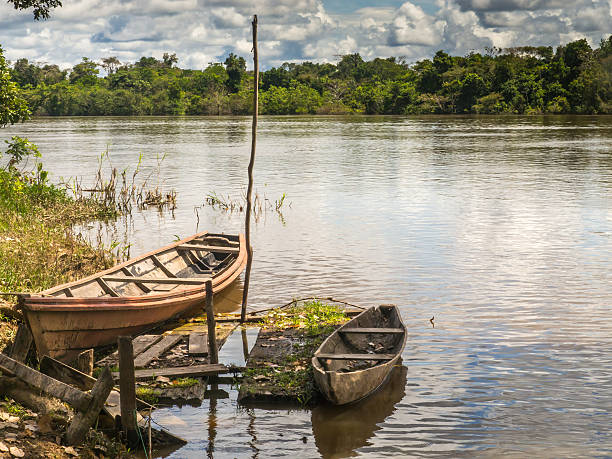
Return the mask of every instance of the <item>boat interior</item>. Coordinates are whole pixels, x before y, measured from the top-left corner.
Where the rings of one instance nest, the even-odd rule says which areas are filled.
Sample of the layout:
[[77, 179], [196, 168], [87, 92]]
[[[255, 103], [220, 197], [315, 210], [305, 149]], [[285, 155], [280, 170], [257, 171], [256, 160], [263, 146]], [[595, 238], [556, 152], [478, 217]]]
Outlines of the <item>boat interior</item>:
[[396, 307], [381, 305], [365, 312], [339, 329], [337, 333], [332, 334], [328, 340], [320, 349], [318, 360], [324, 371], [349, 372], [369, 368], [392, 359], [401, 349], [403, 344], [405, 329]]
[[113, 269], [91, 279], [75, 282], [66, 286], [59, 286], [43, 292], [44, 296], [89, 298], [110, 297], [141, 296], [182, 290], [201, 285], [208, 280], [223, 273], [237, 259], [240, 249], [239, 236], [208, 233], [172, 247], [144, 255], [119, 265]]

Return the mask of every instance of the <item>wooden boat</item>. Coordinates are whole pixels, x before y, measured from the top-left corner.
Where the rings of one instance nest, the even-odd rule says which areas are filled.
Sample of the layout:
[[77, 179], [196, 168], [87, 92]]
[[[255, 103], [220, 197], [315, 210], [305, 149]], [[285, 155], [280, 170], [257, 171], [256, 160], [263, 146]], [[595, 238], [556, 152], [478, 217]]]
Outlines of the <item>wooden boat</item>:
[[191, 314], [202, 308], [206, 293], [205, 282], [212, 279], [213, 293], [218, 292], [230, 285], [240, 274], [246, 264], [247, 255], [243, 236], [208, 233], [202, 232], [83, 279], [61, 285], [36, 294], [21, 296], [20, 303], [32, 332], [39, 356], [47, 355], [66, 361], [73, 357], [82, 350], [115, 343], [118, 336], [133, 336], [150, 329], [167, 320]]
[[350, 403], [364, 398], [384, 384], [392, 368], [400, 359], [406, 340], [406, 330], [396, 305], [382, 305], [368, 309], [339, 328], [326, 339], [317, 350], [312, 359], [315, 381], [323, 395], [331, 402], [338, 405]]

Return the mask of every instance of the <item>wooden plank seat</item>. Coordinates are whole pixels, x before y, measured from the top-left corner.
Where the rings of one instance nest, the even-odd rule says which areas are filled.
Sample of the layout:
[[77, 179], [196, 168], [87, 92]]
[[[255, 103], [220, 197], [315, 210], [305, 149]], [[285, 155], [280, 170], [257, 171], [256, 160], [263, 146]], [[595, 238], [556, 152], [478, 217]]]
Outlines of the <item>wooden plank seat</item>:
[[206, 276], [208, 277], [195, 278], [160, 278], [138, 277], [106, 276], [100, 278], [107, 282], [122, 282], [147, 283], [170, 284], [203, 284], [212, 277]]
[[337, 330], [341, 333], [371, 333], [392, 334], [401, 334], [405, 331], [400, 328], [345, 328]]
[[395, 356], [395, 354], [341, 354], [322, 353], [314, 356], [320, 359], [341, 360], [392, 360]]
[[182, 250], [194, 250], [211, 252], [222, 253], [232, 253], [236, 254], [239, 253], [239, 247], [230, 247], [216, 246], [193, 244], [182, 244], [177, 247], [177, 249]]

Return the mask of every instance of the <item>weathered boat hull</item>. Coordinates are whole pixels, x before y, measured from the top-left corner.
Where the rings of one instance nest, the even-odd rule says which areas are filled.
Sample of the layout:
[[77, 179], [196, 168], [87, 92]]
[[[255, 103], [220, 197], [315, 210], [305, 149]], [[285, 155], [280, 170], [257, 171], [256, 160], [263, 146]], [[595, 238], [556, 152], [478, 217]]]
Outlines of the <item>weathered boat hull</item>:
[[[315, 353], [312, 361], [315, 382], [323, 395], [331, 402], [338, 405], [342, 405], [354, 402], [366, 397], [375, 391], [385, 383], [393, 367], [398, 364], [406, 341], [406, 331], [396, 306], [380, 306], [375, 308], [370, 308], [342, 326], [326, 339]], [[373, 358], [374, 364], [367, 368], [352, 370], [333, 358], [322, 364], [322, 355], [363, 355], [369, 351], [368, 344], [374, 342], [383, 346], [392, 352], [384, 354], [387, 358], [383, 361], [377, 361]], [[343, 333], [347, 329], [360, 329], [384, 328], [392, 328], [396, 331], [392, 334], [376, 333]], [[381, 326], [379, 318], [386, 314], [385, 324]], [[350, 362], [360, 360], [345, 359]]]
[[[205, 280], [212, 279], [214, 294], [229, 286], [240, 275], [246, 264], [246, 251], [243, 236], [212, 235], [204, 232], [174, 243], [84, 279], [55, 287], [35, 296], [25, 296], [20, 301], [33, 334], [38, 354], [68, 360], [83, 350], [115, 343], [118, 336], [134, 336], [170, 319], [190, 315], [201, 309], [206, 295]], [[189, 264], [202, 249], [181, 250], [191, 243], [226, 238], [232, 245], [231, 253], [219, 264], [220, 270], [202, 275], [202, 282], [194, 285], [173, 284], [173, 282], [198, 282], [198, 277], [192, 273], [203, 264]], [[159, 262], [157, 257], [171, 259], [167, 264], [191, 275], [163, 278], [164, 273], [170, 270], [148, 261], [153, 257]], [[111, 292], [119, 296], [66, 296], [79, 291], [96, 293], [95, 288], [108, 289], [109, 285]], [[141, 291], [139, 295], [119, 295], [119, 292], [135, 292], [136, 284], [150, 292]], [[216, 245], [209, 253], [227, 250], [226, 246]], [[156, 292], [154, 288], [165, 288], [169, 291]], [[140, 277], [134, 277], [134, 272], [145, 273]], [[125, 282], [120, 282], [119, 276], [125, 276]], [[147, 279], [152, 278], [160, 283], [152, 282]], [[103, 279], [99, 286], [99, 278]]]

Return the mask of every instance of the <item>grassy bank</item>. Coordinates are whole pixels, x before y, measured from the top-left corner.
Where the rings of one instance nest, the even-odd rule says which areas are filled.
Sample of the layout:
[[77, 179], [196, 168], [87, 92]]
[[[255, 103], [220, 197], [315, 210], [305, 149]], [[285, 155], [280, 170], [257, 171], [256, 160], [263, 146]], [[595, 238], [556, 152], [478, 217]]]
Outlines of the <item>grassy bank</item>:
[[[57, 284], [69, 281], [111, 266], [115, 261], [110, 253], [102, 248], [95, 248], [76, 235], [72, 229], [75, 223], [96, 219], [106, 219], [114, 217], [118, 214], [113, 208], [91, 199], [74, 199], [65, 190], [48, 183], [47, 174], [39, 163], [29, 172], [18, 169], [14, 154], [6, 167], [0, 170], [0, 292], [37, 292]], [[35, 412], [23, 407], [6, 395], [0, 407], [0, 417], [12, 417], [3, 439], [9, 442], [0, 446], [0, 457], [9, 454], [18, 457], [97, 457], [101, 450], [110, 457], [128, 457], [127, 453], [121, 444], [108, 440], [95, 430], [91, 430], [84, 445], [74, 448], [67, 448], [61, 445], [60, 438], [70, 419], [69, 411], [60, 415], [53, 410], [49, 411], [39, 395], [31, 394], [25, 385], [19, 396], [31, 401], [30, 408], [36, 407]], [[14, 339], [20, 316], [13, 308], [16, 301], [16, 296], [4, 295], [0, 297], [0, 350], [4, 349]], [[0, 376], [3, 384], [13, 385], [6, 376]], [[35, 147], [20, 138], [24, 145], [36, 152]], [[8, 393], [0, 387], [0, 393]]]
[[[36, 147], [25, 139], [15, 138], [5, 154], [9, 157], [8, 164], [4, 169], [0, 169], [0, 292], [36, 292], [110, 266], [114, 261], [107, 251], [94, 248], [78, 237], [72, 230], [74, 224], [86, 220], [110, 218], [116, 216], [115, 210], [91, 199], [72, 199], [65, 190], [48, 183], [47, 173], [39, 162], [27, 172], [17, 167], [30, 156], [40, 156]], [[17, 297], [9, 295], [1, 295], [0, 319], [3, 323], [0, 329], [0, 350], [12, 340], [19, 315], [11, 309]]]
[[110, 266], [114, 261], [105, 250], [91, 247], [72, 231], [73, 224], [86, 220], [110, 218], [116, 215], [115, 211], [92, 200], [76, 200], [69, 197], [66, 191], [27, 175], [23, 175], [14, 171], [0, 170], [0, 292], [36, 292]]

